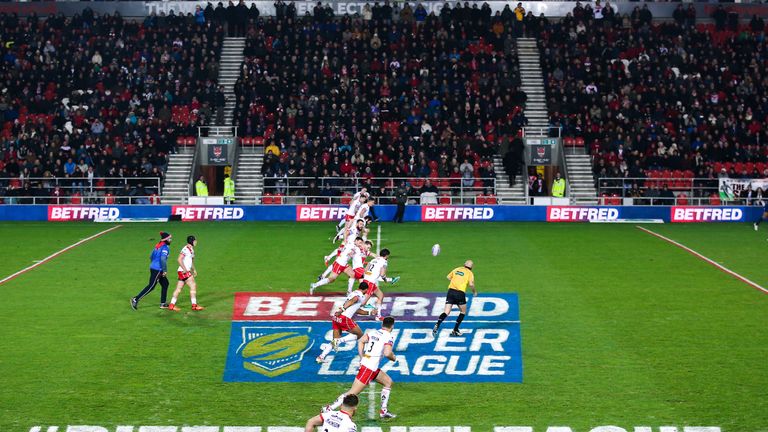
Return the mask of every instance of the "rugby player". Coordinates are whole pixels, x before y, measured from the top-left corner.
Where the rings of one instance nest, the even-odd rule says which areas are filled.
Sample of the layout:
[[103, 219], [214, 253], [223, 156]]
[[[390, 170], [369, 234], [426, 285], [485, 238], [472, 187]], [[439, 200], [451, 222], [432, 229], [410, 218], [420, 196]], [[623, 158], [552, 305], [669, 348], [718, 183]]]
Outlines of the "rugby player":
[[350, 389], [339, 396], [335, 402], [325, 407], [322, 412], [330, 412], [342, 405], [346, 397], [350, 395], [358, 395], [372, 380], [382, 384], [380, 418], [387, 419], [397, 417], [388, 411], [388, 406], [391, 388], [393, 384], [391, 377], [379, 368], [380, 360], [384, 357], [396, 363], [397, 358], [393, 351], [393, 346], [395, 338], [392, 332], [395, 321], [394, 317], [387, 317], [383, 319], [381, 329], [369, 331], [363, 337], [358, 340], [358, 353], [361, 358], [358, 373]]
[[342, 400], [340, 411], [329, 411], [318, 415], [309, 419], [305, 426], [305, 432], [315, 432], [317, 427], [320, 426], [320, 430], [324, 432], [357, 432], [356, 424], [351, 420], [357, 409], [359, 400], [357, 395], [349, 395]]
[[[317, 363], [322, 363], [331, 350], [338, 350], [338, 346], [342, 343], [356, 341], [362, 337], [363, 333], [359, 326], [354, 322], [353, 318], [356, 313], [366, 315], [370, 313], [359, 309], [363, 305], [362, 300], [368, 287], [367, 282], [362, 282], [357, 289], [348, 294], [343, 305], [333, 313], [331, 317], [332, 323], [333, 338], [330, 344], [324, 344], [321, 346], [322, 352], [316, 359]], [[341, 337], [342, 332], [350, 333], [345, 336]]]
[[363, 247], [363, 241], [361, 237], [356, 237], [354, 242], [346, 245], [344, 249], [334, 262], [331, 274], [327, 277], [324, 277], [318, 281], [310, 284], [310, 295], [314, 294], [314, 289], [334, 282], [341, 273], [345, 273], [349, 278], [355, 278], [355, 274], [348, 264], [349, 260], [355, 252], [355, 249]]
[[185, 284], [189, 286], [192, 306], [190, 307], [194, 311], [204, 310], [204, 307], [197, 304], [196, 295], [196, 280], [197, 272], [194, 263], [195, 253], [194, 248], [197, 244], [196, 236], [191, 235], [187, 237], [187, 243], [182, 249], [177, 260], [179, 266], [177, 270], [178, 280], [176, 288], [174, 292], [168, 310], [179, 312], [181, 309], [175, 305]]

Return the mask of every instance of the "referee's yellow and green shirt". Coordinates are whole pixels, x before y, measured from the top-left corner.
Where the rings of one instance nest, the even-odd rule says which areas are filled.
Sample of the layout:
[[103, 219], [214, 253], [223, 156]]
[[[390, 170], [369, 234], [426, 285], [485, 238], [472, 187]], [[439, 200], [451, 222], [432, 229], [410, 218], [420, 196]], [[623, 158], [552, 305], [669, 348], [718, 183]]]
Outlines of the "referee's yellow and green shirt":
[[456, 268], [450, 272], [447, 276], [450, 280], [449, 289], [457, 290], [462, 292], [466, 292], [467, 287], [470, 283], [474, 285], [474, 277], [473, 272], [469, 269], [463, 266]]

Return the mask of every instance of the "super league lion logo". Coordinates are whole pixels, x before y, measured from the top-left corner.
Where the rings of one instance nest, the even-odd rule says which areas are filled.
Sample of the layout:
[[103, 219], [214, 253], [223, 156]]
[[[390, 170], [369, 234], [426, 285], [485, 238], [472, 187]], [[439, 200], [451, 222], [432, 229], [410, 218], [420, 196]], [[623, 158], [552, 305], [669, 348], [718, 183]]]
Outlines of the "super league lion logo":
[[242, 342], [237, 351], [243, 359], [243, 367], [248, 370], [269, 377], [275, 377], [299, 369], [305, 353], [311, 349], [315, 342], [309, 336], [311, 328], [307, 327], [272, 328], [258, 327], [242, 327]]
[[222, 147], [220, 146], [214, 146], [213, 149], [214, 156], [217, 158], [221, 157], [222, 153]]
[[537, 155], [541, 158], [542, 158], [545, 156], [546, 150], [544, 147], [538, 147], [536, 151], [537, 151]]

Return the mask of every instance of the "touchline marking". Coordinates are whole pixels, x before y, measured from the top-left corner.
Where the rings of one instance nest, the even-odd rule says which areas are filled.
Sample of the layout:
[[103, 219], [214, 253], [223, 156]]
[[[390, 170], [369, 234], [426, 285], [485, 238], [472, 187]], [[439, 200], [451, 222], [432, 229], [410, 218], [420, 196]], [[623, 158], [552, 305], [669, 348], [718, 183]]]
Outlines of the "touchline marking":
[[84, 243], [94, 239], [117, 229], [123, 225], [117, 225], [81, 240], [56, 252], [41, 260], [37, 261], [32, 265], [25, 268], [15, 273], [0, 280], [0, 285], [1, 285], [43, 264], [44, 264], [62, 254]]
[[762, 292], [768, 295], [768, 289], [767, 289], [743, 276], [729, 269], [715, 261], [688, 247], [676, 241], [650, 230], [640, 226], [635, 227], [641, 230], [676, 246], [682, 249], [717, 268], [725, 273], [730, 275], [753, 288]]

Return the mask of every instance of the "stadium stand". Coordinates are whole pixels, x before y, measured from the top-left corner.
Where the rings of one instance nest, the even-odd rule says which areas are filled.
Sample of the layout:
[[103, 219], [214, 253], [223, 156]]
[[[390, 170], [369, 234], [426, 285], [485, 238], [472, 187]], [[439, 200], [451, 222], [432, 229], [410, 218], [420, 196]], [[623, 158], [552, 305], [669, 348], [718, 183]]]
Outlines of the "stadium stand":
[[[334, 17], [330, 8], [316, 6], [312, 16], [296, 17], [292, 4], [277, 7], [277, 17], [263, 17], [263, 25], [248, 27], [243, 71], [235, 86], [236, 104], [234, 121], [248, 141], [255, 140], [265, 143], [265, 190], [275, 194], [307, 192], [320, 195], [338, 194], [337, 185], [312, 180], [329, 176], [347, 178], [360, 175], [378, 195], [390, 196], [397, 185], [385, 178], [413, 178], [411, 195], [426, 188], [424, 178], [445, 178], [436, 185], [438, 192], [452, 192], [464, 177], [495, 178], [492, 158], [503, 141], [514, 138], [526, 121], [522, 111], [526, 98], [519, 86], [514, 37], [516, 22], [513, 14], [491, 16], [491, 8], [458, 4], [454, 9], [447, 8], [438, 16], [426, 14], [424, 8], [376, 3], [359, 17], [346, 16]], [[494, 185], [492, 181], [471, 181], [476, 194]]]
[[[763, 58], [766, 52], [765, 23], [757, 16], [748, 24], [741, 24], [720, 5], [712, 16], [714, 23], [697, 23], [694, 8], [678, 6], [672, 22], [654, 22], [647, 6], [637, 7], [629, 17], [603, 13], [599, 20], [588, 6], [577, 5], [571, 14], [542, 32], [539, 43], [543, 67], [546, 76], [551, 126], [562, 126], [566, 147], [584, 147], [592, 156], [594, 176], [606, 199], [623, 196], [650, 196], [669, 203], [673, 190], [705, 190], [698, 187], [717, 185], [718, 176], [742, 178], [768, 177], [766, 131], [763, 125], [768, 109], [762, 96], [766, 90], [766, 64]], [[605, 182], [603, 178], [646, 178], [641, 182]]]
[[80, 203], [80, 195], [130, 197], [154, 195], [167, 163], [167, 156], [179, 144], [194, 143], [195, 127], [208, 121], [217, 84], [217, 61], [223, 36], [221, 26], [194, 16], [152, 15], [141, 21], [124, 19], [118, 15], [98, 15], [87, 9], [83, 14], [69, 18], [59, 15], [41, 19], [35, 15], [22, 19], [14, 15], [0, 14], [3, 42], [0, 52], [0, 88], [0, 179], [0, 196], [61, 196], [77, 194], [70, 202]]

